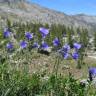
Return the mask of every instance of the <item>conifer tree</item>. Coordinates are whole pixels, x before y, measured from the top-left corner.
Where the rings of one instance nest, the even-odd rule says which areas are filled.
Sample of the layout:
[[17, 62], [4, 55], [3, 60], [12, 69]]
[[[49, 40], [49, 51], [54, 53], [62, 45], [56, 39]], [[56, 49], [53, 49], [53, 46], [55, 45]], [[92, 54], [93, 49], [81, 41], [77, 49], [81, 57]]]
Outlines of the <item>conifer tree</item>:
[[96, 32], [94, 32], [94, 51], [96, 51]]
[[72, 49], [73, 47], [73, 45], [72, 34], [71, 30], [68, 26], [67, 32], [67, 36], [68, 42], [71, 47]]

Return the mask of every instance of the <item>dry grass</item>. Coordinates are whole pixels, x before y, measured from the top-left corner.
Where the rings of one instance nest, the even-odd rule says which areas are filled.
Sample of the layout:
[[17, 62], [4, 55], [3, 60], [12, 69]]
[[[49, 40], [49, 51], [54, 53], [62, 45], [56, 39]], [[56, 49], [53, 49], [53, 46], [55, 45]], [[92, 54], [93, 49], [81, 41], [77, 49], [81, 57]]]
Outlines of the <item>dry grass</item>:
[[[28, 70], [30, 74], [34, 72], [39, 72], [37, 73], [42, 72], [40, 73], [46, 72], [44, 73], [49, 74], [53, 72], [54, 65], [56, 61], [56, 56], [55, 58], [54, 54], [52, 54], [49, 56], [44, 55], [37, 53], [33, 55], [32, 56], [31, 63], [27, 65], [28, 64], [23, 65], [25, 64], [19, 66], [21, 70], [22, 68], [25, 69], [23, 68], [28, 68]], [[77, 69], [76, 66], [77, 66], [77, 62], [73, 60], [62, 60], [59, 65], [58, 72], [63, 75], [66, 76], [68, 76], [69, 72], [72, 73], [75, 78], [80, 79], [78, 78], [83, 78], [88, 77], [88, 67], [95, 66], [96, 66], [96, 60], [91, 58], [86, 57], [84, 61], [85, 62], [84, 66], [83, 64], [81, 69]]]
[[[19, 69], [22, 70], [27, 69], [27, 71], [31, 74], [35, 72], [49, 74], [53, 72], [54, 65], [56, 61], [56, 56], [55, 58], [54, 54], [52, 54], [49, 56], [48, 56], [41, 54], [37, 53], [33, 53], [31, 57], [30, 58], [31, 61], [30, 62], [28, 61], [27, 60], [28, 64], [24, 63], [26, 64], [21, 64], [19, 65]], [[84, 60], [84, 64], [83, 64], [81, 69], [77, 69], [77, 62], [74, 60], [64, 60], [60, 61], [59, 67], [58, 69], [58, 73], [65, 76], [68, 76], [69, 72], [73, 74], [73, 76], [77, 79], [85, 78], [88, 77], [88, 67], [95, 66], [96, 66], [96, 60], [91, 58], [86, 57]]]

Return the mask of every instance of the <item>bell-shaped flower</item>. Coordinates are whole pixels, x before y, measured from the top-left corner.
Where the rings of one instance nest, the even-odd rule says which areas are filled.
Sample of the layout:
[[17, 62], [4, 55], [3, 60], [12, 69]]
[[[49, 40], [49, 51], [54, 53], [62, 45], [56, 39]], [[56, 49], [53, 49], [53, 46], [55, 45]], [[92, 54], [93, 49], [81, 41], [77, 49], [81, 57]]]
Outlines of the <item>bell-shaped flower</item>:
[[63, 55], [64, 59], [68, 59], [69, 55], [69, 53], [65, 53], [64, 51]]
[[21, 41], [20, 43], [20, 47], [23, 49], [27, 47], [27, 42], [25, 41]]
[[64, 52], [66, 52], [70, 51], [70, 45], [66, 44], [65, 44], [62, 49], [63, 49]]
[[89, 73], [92, 75], [96, 75], [96, 68], [95, 67], [91, 67], [90, 69], [89, 67]]
[[5, 28], [3, 34], [5, 38], [7, 38], [11, 36], [11, 32], [7, 29], [9, 28]]
[[6, 48], [9, 50], [13, 49], [13, 44], [10, 42], [6, 44]]
[[49, 33], [49, 29], [43, 28], [45, 27], [40, 27], [39, 30], [42, 36], [42, 38], [45, 38]]
[[77, 60], [79, 58], [79, 54], [76, 52], [72, 53], [72, 55], [73, 59]]
[[48, 44], [46, 42], [42, 41], [41, 48], [42, 49], [46, 50], [47, 49], [49, 48]]
[[34, 42], [32, 46], [32, 48], [39, 48], [39, 44], [36, 42]]
[[33, 33], [27, 32], [26, 31], [25, 36], [28, 40], [31, 40], [33, 37]]
[[56, 37], [53, 41], [53, 45], [56, 46], [58, 46], [60, 43], [59, 39]]
[[75, 49], [79, 50], [82, 46], [82, 45], [78, 43], [74, 43], [73, 45]]

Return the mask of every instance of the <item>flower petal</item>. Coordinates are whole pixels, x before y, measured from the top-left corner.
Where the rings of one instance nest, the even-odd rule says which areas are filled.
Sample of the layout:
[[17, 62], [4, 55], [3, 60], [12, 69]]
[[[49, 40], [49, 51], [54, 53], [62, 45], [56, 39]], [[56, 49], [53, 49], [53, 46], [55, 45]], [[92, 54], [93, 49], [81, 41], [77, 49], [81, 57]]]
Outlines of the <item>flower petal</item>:
[[40, 27], [39, 30], [43, 38], [45, 38], [49, 33], [49, 29], [43, 28], [45, 27]]
[[79, 58], [79, 54], [76, 52], [75, 51], [72, 55], [73, 59], [77, 60]]
[[20, 47], [23, 49], [27, 47], [27, 42], [25, 41], [21, 41], [20, 43]]
[[10, 42], [6, 44], [6, 48], [9, 49], [13, 49], [13, 44]]
[[33, 38], [33, 34], [29, 32], [27, 32], [26, 31], [25, 36], [28, 40], [31, 40]]
[[79, 49], [78, 50], [82, 47], [81, 44], [77, 43], [74, 43], [73, 45], [75, 49]]
[[56, 46], [58, 46], [60, 43], [58, 38], [56, 37], [53, 41], [53, 45]]

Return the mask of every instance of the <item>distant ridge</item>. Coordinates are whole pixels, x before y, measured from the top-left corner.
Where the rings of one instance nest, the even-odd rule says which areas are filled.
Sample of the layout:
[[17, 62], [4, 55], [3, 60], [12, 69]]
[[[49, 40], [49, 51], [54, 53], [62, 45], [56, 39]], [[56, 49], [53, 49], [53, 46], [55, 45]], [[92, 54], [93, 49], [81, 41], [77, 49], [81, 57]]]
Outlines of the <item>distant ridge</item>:
[[23, 0], [0, 0], [0, 18], [4, 20], [4, 19], [9, 18], [13, 21], [20, 21], [24, 22], [28, 21], [45, 23], [52, 24], [63, 24], [67, 26], [81, 27], [82, 29], [82, 27], [87, 28], [93, 31], [96, 30], [96, 16], [89, 16], [84, 14], [70, 15], [69, 15], [56, 11], [46, 8], [40, 6], [37, 4], [27, 2], [29, 1]]

